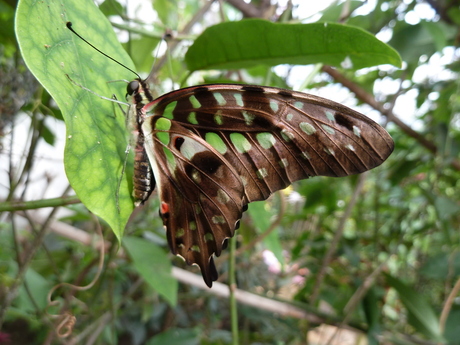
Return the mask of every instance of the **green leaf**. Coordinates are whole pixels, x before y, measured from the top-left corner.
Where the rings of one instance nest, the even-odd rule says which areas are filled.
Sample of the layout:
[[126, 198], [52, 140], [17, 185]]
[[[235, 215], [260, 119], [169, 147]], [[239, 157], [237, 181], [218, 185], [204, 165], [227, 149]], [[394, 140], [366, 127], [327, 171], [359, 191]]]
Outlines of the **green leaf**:
[[200, 341], [198, 331], [194, 329], [187, 329], [171, 328], [166, 331], [161, 333], [162, 334], [157, 335], [147, 342], [147, 345], [162, 345], [166, 344], [171, 345], [196, 345], [200, 344]]
[[272, 66], [280, 64], [309, 64], [322, 63], [334, 66], [341, 66], [350, 63], [351, 68], [356, 69], [384, 64], [390, 64], [401, 67], [401, 59], [396, 51], [367, 32], [359, 28], [332, 23], [294, 24], [272, 23], [268, 21], [257, 19], [248, 19], [243, 21], [222, 23], [207, 28], [195, 41], [188, 51], [185, 57], [188, 68], [192, 71], [203, 69], [234, 69], [247, 68], [262, 64]]
[[151, 287], [167, 300], [171, 306], [175, 306], [177, 303], [178, 282], [171, 274], [172, 267], [170, 259], [161, 248], [153, 243], [143, 239], [134, 237], [125, 237], [123, 240], [123, 244], [133, 261], [134, 265], [139, 273]]
[[[69, 81], [66, 74], [75, 82], [99, 94], [110, 98], [114, 93], [119, 100], [124, 100], [126, 84], [122, 82], [112, 83], [107, 82], [122, 79], [133, 79], [133, 74], [96, 51], [78, 38], [66, 28], [66, 22], [71, 20], [74, 29], [100, 49], [115, 59], [132, 68], [133, 63], [121, 46], [108, 20], [90, 0], [73, 1], [69, 0], [29, 2], [20, 0], [18, 6], [16, 16], [16, 33], [20, 48], [27, 66], [58, 104], [66, 123], [66, 143], [64, 161], [67, 177], [77, 195], [88, 209], [108, 222], [119, 239], [134, 207], [130, 193], [132, 181], [132, 167], [130, 162], [122, 176], [123, 165], [126, 160], [125, 152], [128, 141], [124, 115], [115, 103], [102, 99]], [[121, 185], [118, 199], [120, 210], [117, 209], [117, 187], [121, 178]]]
[[[272, 211], [269, 204], [264, 201], [259, 202], [253, 202], [248, 205], [248, 212], [255, 225], [258, 229], [260, 234], [263, 233], [269, 229], [272, 223], [273, 217], [277, 211]], [[273, 252], [275, 256], [281, 264], [284, 264], [283, 249], [279, 238], [278, 231], [274, 230], [263, 241], [267, 249]]]
[[443, 340], [439, 327], [439, 321], [434, 311], [424, 296], [398, 279], [388, 274], [385, 274], [386, 282], [397, 291], [401, 301], [407, 309], [409, 318], [408, 319], [409, 323], [418, 331], [424, 334], [434, 340], [439, 341]]

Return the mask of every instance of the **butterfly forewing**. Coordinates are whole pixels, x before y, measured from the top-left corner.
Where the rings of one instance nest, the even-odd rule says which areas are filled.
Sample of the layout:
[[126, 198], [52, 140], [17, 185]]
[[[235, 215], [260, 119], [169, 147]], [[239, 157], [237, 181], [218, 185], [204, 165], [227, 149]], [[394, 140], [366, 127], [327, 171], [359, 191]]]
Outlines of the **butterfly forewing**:
[[193, 133], [212, 144], [238, 172], [245, 187], [246, 202], [265, 199], [276, 190], [282, 189], [295, 181], [313, 176], [345, 176], [363, 172], [381, 164], [393, 150], [393, 141], [386, 131], [373, 121], [361, 114], [337, 103], [316, 96], [275, 88], [223, 84], [193, 87], [175, 91], [156, 100], [151, 113], [165, 116], [189, 129]]
[[212, 258], [213, 254], [220, 255], [225, 238], [232, 237], [247, 203], [268, 198], [274, 191], [282, 189], [295, 181], [313, 176], [345, 176], [363, 172], [380, 165], [393, 151], [393, 140], [383, 128], [365, 116], [337, 103], [312, 95], [275, 88], [226, 84], [199, 86], [176, 90], [152, 101], [145, 84], [139, 80], [143, 88], [135, 97], [139, 138], [145, 137], [145, 147], [154, 175], [151, 185], [156, 181], [161, 204], [160, 214], [166, 227], [168, 240], [173, 253], [183, 256], [188, 264], [199, 264], [208, 287], [218, 277]]

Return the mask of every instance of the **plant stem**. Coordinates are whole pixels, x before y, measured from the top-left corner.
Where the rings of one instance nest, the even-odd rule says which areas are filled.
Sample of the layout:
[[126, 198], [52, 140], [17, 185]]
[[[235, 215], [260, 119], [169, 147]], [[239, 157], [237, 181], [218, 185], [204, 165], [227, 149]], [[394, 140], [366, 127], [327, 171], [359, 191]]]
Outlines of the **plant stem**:
[[9, 211], [9, 212], [20, 211], [42, 208], [47, 207], [56, 207], [79, 203], [81, 202], [77, 196], [65, 196], [57, 198], [37, 200], [31, 201], [20, 201], [4, 202], [0, 202], [0, 212]]
[[230, 243], [229, 271], [229, 288], [230, 296], [229, 294], [230, 307], [231, 319], [232, 341], [232, 345], [238, 345], [239, 343], [238, 324], [238, 320], [237, 303], [235, 295], [236, 285], [235, 258], [236, 244], [236, 240], [234, 237], [233, 239], [229, 239]]

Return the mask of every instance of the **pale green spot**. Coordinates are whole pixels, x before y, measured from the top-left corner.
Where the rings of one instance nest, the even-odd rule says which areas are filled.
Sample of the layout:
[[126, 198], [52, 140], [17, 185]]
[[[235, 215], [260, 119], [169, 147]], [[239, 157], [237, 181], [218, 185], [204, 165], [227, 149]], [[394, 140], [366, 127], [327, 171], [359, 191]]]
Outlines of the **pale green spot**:
[[291, 141], [295, 137], [293, 133], [285, 129], [284, 129], [281, 131], [281, 135], [283, 139], [287, 142]]
[[218, 216], [213, 216], [212, 218], [212, 222], [215, 224], [225, 224], [226, 222], [224, 217], [220, 215]]
[[348, 149], [351, 151], [355, 151], [355, 149], [351, 144], [347, 144], [346, 147]]
[[200, 253], [201, 251], [199, 246], [197, 245], [192, 245], [190, 249], [195, 252], [196, 252]]
[[335, 130], [331, 127], [327, 125], [323, 124], [321, 125], [324, 130], [328, 133], [332, 135], [335, 134]]
[[298, 101], [294, 103], [294, 106], [299, 109], [302, 109], [304, 105], [304, 103], [299, 101]]
[[242, 97], [242, 95], [238, 93], [236, 93], [235, 92], [234, 97], [238, 106], [242, 107], [244, 104]]
[[227, 193], [226, 193], [221, 189], [220, 188], [217, 192], [217, 199], [220, 203], [225, 204], [230, 200], [230, 198]]
[[308, 152], [305, 151], [301, 153], [302, 157], [309, 160], [310, 158], [311, 160], [311, 157]]
[[168, 131], [171, 127], [171, 121], [165, 118], [161, 117], [156, 121], [155, 125], [155, 129], [161, 131]]
[[230, 139], [232, 142], [234, 146], [239, 153], [247, 153], [252, 147], [250, 143], [243, 134], [234, 132], [230, 134]]
[[169, 119], [173, 119], [174, 118], [173, 111], [174, 111], [177, 104], [177, 101], [174, 101], [170, 103], [165, 107], [163, 114], [163, 116]]
[[246, 125], [251, 126], [255, 117], [256, 116], [252, 114], [247, 112], [248, 111], [242, 111], [242, 114], [245, 120]]
[[266, 168], [262, 168], [258, 170], [257, 170], [256, 174], [259, 179], [263, 179], [268, 176], [268, 172], [267, 172]]
[[189, 97], [189, 99], [194, 109], [195, 108], [199, 108], [201, 107], [201, 103], [198, 100], [194, 95], [193, 95]]
[[278, 103], [274, 101], [270, 101], [269, 106], [270, 104], [270, 107], [273, 111], [274, 112], [276, 113], [277, 112], [279, 108], [279, 104]]
[[226, 101], [222, 94], [218, 92], [214, 92], [213, 94], [217, 102], [220, 106], [222, 106], [226, 105], [227, 102]]
[[217, 133], [212, 132], [208, 132], [207, 134], [206, 132], [205, 138], [206, 142], [207, 142], [221, 154], [224, 155], [227, 151], [227, 146], [222, 139]]
[[174, 172], [176, 168], [176, 162], [175, 158], [173, 154], [167, 147], [163, 147], [164, 154], [165, 154], [169, 170], [174, 173]]
[[211, 241], [210, 242], [214, 241], [214, 237], [212, 233], [209, 232], [205, 234], [204, 237], [205, 242]]
[[197, 229], [196, 224], [196, 222], [195, 221], [191, 221], [189, 224], [189, 229], [191, 230], [195, 230]]
[[336, 153], [331, 149], [326, 147], [325, 149], [324, 147], [324, 151], [329, 155], [333, 155]]
[[353, 127], [353, 132], [356, 136], [361, 137], [361, 131], [358, 127], [354, 126]]
[[194, 205], [195, 209], [195, 213], [196, 215], [200, 214], [202, 210], [199, 204], [196, 204]]
[[199, 172], [195, 169], [193, 169], [191, 175], [192, 179], [197, 183], [200, 183], [201, 181], [201, 176]]
[[218, 110], [214, 116], [214, 120], [217, 125], [222, 125], [223, 123], [222, 111], [220, 110]]
[[280, 160], [279, 163], [280, 167], [284, 169], [287, 167], [288, 167], [289, 164], [287, 159], [285, 158], [284, 158]]
[[198, 124], [198, 122], [196, 118], [196, 112], [190, 112], [187, 118], [187, 119], [189, 122], [190, 123], [196, 125]]
[[331, 111], [327, 111], [325, 112], [327, 117], [330, 121], [334, 122], [336, 121], [334, 115]]
[[268, 132], [261, 132], [263, 133], [258, 133], [256, 136], [256, 138], [258, 142], [264, 149], [268, 149], [272, 148], [276, 141], [275, 137], [270, 133]]
[[306, 122], [301, 122], [299, 126], [300, 126], [300, 129], [308, 135], [312, 135], [313, 134], [317, 131], [316, 130], [310, 123]]
[[185, 234], [185, 230], [182, 228], [178, 228], [176, 231], [175, 237], [178, 238], [182, 237]]
[[243, 186], [246, 186], [248, 182], [246, 176], [240, 175], [241, 183], [242, 181]]
[[170, 141], [170, 137], [169, 133], [165, 132], [157, 132], [156, 135], [159, 140], [165, 145], [168, 145]]
[[292, 113], [288, 113], [286, 117], [287, 121], [291, 121], [293, 119], [294, 115]]

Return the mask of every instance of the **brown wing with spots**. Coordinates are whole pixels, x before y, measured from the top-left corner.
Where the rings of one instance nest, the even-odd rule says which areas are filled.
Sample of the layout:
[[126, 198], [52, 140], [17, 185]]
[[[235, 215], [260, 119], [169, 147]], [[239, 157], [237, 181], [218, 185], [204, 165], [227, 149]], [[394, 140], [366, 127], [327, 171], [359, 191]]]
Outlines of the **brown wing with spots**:
[[[360, 173], [371, 169], [383, 163], [393, 150], [393, 141], [385, 129], [367, 117], [340, 104], [315, 96], [281, 89], [255, 86], [229, 85], [209, 85], [182, 89], [163, 96], [151, 105], [151, 111], [157, 115], [166, 116], [175, 122], [179, 122], [192, 132], [215, 146], [215, 135], [219, 137], [218, 144], [224, 143], [228, 150], [221, 150], [225, 159], [236, 171], [244, 185], [245, 203], [257, 200], [263, 200], [276, 190], [282, 189], [295, 181], [313, 176], [329, 176], [338, 177]], [[209, 140], [209, 133], [213, 133], [213, 140]]]
[[167, 236], [169, 244], [173, 253], [182, 256], [189, 265], [196, 264], [200, 267], [205, 282], [210, 288], [213, 281], [217, 279], [217, 272], [212, 258], [213, 254], [220, 255], [225, 239], [233, 236], [234, 231], [237, 227], [243, 211], [244, 188], [238, 174], [219, 152], [199, 136], [195, 135], [178, 123], [162, 118], [149, 117], [144, 123], [142, 128], [145, 136], [145, 145], [158, 187], [158, 191], [161, 203], [160, 213], [167, 231]]

